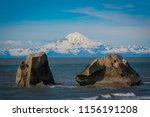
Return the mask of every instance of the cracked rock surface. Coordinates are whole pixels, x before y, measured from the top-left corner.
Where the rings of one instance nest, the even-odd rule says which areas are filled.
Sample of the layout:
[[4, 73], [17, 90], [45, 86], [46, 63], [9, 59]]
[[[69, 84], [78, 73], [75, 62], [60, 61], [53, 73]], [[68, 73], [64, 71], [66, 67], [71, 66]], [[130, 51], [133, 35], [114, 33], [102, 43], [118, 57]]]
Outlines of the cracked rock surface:
[[109, 55], [104, 57], [98, 58], [91, 62], [81, 73], [77, 75], [75, 79], [79, 84], [79, 85], [83, 86], [88, 85], [105, 86], [124, 86], [139, 85], [141, 81], [139, 74], [129, 65], [128, 61], [123, 58], [122, 56], [114, 54], [109, 54]]

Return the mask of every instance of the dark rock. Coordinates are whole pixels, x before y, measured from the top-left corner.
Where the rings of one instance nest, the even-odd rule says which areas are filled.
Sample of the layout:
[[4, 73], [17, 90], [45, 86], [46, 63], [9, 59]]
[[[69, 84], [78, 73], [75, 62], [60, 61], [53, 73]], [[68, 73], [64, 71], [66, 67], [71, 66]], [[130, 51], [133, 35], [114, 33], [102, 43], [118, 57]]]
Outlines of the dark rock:
[[49, 85], [50, 84], [54, 84], [54, 81], [53, 76], [48, 64], [47, 56], [44, 52], [40, 52], [38, 53], [34, 53], [27, 56], [26, 60], [22, 62], [20, 66], [18, 68], [16, 76], [16, 82], [19, 86], [26, 87], [35, 86], [39, 84]]
[[141, 80], [140, 81], [140, 77], [138, 74], [129, 64], [123, 57], [115, 54], [109, 54], [109, 55], [104, 57], [95, 59], [95, 60], [88, 65], [81, 73], [76, 76], [76, 78], [75, 78], [78, 83], [83, 86], [88, 85], [105, 86], [127, 86], [136, 85], [140, 84]]

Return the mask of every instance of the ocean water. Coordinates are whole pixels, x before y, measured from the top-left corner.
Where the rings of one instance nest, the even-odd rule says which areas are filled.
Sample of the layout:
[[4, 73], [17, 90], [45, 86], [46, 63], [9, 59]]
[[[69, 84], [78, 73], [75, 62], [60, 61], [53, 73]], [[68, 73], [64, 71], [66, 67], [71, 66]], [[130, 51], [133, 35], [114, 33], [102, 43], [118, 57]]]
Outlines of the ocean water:
[[16, 73], [18, 66], [21, 62], [21, 61], [25, 59], [15, 59], [17, 58], [9, 59], [2, 59], [1, 57], [0, 62], [0, 99], [14, 99], [12, 100], [21, 99], [31, 99], [37, 100], [41, 99], [52, 100], [97, 100], [95, 99], [102, 100], [124, 100], [132, 99], [137, 100], [142, 99], [146, 99], [150, 100], [150, 58], [126, 58], [134, 69], [138, 72], [141, 77], [143, 83], [142, 84], [138, 86], [124, 87], [117, 87], [119, 88], [111, 87], [106, 87], [84, 86], [79, 86], [75, 79], [76, 74], [80, 73], [94, 58], [49, 58], [49, 64], [55, 80], [56, 84], [57, 85], [49, 86], [36, 87], [28, 88], [24, 88], [18, 87], [15, 83], [15, 79]]

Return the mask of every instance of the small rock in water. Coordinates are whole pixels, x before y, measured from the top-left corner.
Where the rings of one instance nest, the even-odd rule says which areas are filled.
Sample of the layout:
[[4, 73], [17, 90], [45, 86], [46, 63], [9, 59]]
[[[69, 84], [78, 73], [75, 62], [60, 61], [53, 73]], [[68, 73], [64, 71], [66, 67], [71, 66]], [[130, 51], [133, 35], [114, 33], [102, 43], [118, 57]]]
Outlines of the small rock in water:
[[136, 85], [140, 84], [141, 80], [139, 75], [138, 74], [129, 64], [122, 56], [114, 54], [109, 54], [109, 55], [104, 57], [95, 59], [95, 60], [88, 65], [81, 73], [76, 76], [76, 78], [75, 78], [78, 83], [83, 86], [88, 85], [105, 86], [127, 86]]
[[30, 54], [28, 55], [25, 61], [24, 60], [18, 68], [16, 76], [16, 82], [19, 86], [24, 87], [37, 86], [41, 85], [45, 85], [54, 84], [54, 81], [52, 73], [49, 67], [48, 61], [47, 59], [47, 55], [43, 52], [38, 52], [40, 53], [36, 53]]

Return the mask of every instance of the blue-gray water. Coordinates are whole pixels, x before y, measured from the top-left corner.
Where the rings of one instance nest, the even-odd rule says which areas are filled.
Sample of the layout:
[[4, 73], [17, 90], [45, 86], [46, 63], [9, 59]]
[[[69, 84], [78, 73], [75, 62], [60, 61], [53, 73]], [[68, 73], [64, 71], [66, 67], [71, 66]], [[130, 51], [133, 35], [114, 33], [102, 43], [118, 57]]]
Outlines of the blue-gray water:
[[54, 99], [60, 100], [65, 99], [150, 99], [150, 58], [127, 58], [127, 59], [133, 68], [139, 73], [141, 77], [143, 82], [144, 83], [139, 86], [125, 87], [120, 88], [102, 87], [98, 87], [90, 86], [82, 87], [78, 85], [74, 78], [75, 78], [76, 74], [80, 73], [87, 64], [91, 62], [94, 58], [51, 58], [50, 57], [49, 62], [55, 81], [59, 85], [50, 86], [38, 87], [28, 88], [24, 88], [18, 87], [15, 83], [15, 77], [18, 66], [23, 59], [0, 59], [0, 99], [45, 99], [49, 100]]

